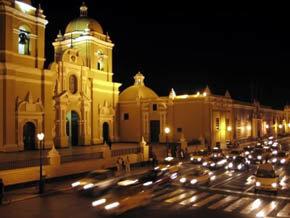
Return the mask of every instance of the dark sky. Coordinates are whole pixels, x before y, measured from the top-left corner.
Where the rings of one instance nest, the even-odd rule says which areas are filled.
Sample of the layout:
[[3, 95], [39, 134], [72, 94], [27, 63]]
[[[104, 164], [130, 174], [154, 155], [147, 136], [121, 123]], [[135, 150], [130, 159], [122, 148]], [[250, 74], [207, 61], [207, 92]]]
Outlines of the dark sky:
[[[290, 47], [289, 38], [290, 14], [286, 5], [211, 5], [195, 5], [171, 3], [160, 5], [146, 1], [146, 5], [140, 1], [136, 4], [124, 4], [124, 1], [109, 1], [105, 4], [97, 0], [86, 0], [89, 17], [95, 18], [109, 34], [114, 44], [113, 61], [114, 81], [123, 83], [121, 90], [133, 84], [133, 77], [139, 70], [145, 75], [145, 84], [152, 89], [160, 96], [167, 96], [173, 87], [178, 94], [189, 93], [194, 93], [198, 90], [202, 90], [208, 84], [213, 93], [223, 95], [228, 88], [233, 99], [250, 101], [254, 98], [258, 99], [261, 104], [281, 108], [290, 100], [290, 91], [288, 75], [290, 70], [289, 55]], [[59, 29], [63, 32], [69, 21], [78, 16], [82, 0], [67, 1], [65, 6], [61, 0], [36, 0], [32, 3], [40, 2], [49, 23], [46, 29], [46, 55], [48, 62], [53, 61], [53, 51], [51, 43], [56, 37]]]

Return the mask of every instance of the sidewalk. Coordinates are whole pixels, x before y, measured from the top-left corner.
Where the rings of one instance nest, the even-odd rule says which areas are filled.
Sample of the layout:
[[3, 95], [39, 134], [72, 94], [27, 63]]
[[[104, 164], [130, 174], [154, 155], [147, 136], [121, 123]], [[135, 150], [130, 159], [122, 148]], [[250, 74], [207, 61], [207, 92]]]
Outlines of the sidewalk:
[[[39, 194], [38, 191], [38, 187], [37, 183], [33, 184], [33, 183], [26, 185], [28, 187], [6, 187], [7, 190], [5, 191], [3, 205], [5, 205], [16, 202], [30, 199], [43, 196], [48, 195], [59, 192], [67, 191], [72, 189], [71, 185], [73, 181], [75, 181], [79, 178], [81, 178], [85, 176], [83, 175], [76, 175], [76, 176], [61, 179], [58, 179], [61, 181], [47, 181], [45, 185], [45, 190], [43, 194]], [[149, 165], [145, 166], [132, 168], [130, 173], [124, 173], [122, 176], [138, 174], [145, 172], [153, 167], [152, 165], [148, 166]]]

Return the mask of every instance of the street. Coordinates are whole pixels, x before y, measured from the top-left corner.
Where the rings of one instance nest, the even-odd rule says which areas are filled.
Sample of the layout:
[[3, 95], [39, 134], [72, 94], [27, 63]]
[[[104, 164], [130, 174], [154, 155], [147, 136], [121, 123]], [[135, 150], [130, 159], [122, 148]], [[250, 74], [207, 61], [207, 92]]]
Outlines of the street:
[[[148, 206], [131, 210], [120, 216], [123, 217], [146, 217], [150, 216], [155, 217], [175, 217], [177, 216], [190, 217], [196, 216], [201, 217], [235, 217], [290, 217], [289, 212], [290, 203], [289, 180], [290, 171], [282, 167], [277, 166], [276, 171], [280, 178], [280, 188], [277, 195], [270, 192], [261, 192], [257, 194], [254, 193], [254, 187], [253, 174], [257, 168], [253, 165], [249, 171], [241, 172], [234, 172], [221, 169], [213, 171], [215, 179], [211, 181], [210, 185], [202, 185], [194, 187], [184, 187], [176, 182], [169, 186], [154, 192], [154, 197]], [[24, 217], [38, 218], [59, 217], [74, 218], [81, 217], [86, 218], [95, 217], [99, 217], [95, 209], [91, 207], [91, 202], [95, 199], [89, 197], [80, 195], [72, 190], [68, 190], [11, 204], [0, 207], [0, 212], [1, 218]], [[185, 169], [188, 170], [197, 166], [196, 165], [186, 164]], [[71, 186], [68, 181], [67, 186]]]

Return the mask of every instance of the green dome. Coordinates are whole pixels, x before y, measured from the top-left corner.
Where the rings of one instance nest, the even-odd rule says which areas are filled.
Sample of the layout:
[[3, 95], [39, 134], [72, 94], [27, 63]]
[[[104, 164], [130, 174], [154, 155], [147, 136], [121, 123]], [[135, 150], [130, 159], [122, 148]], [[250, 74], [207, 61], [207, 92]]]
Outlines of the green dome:
[[100, 24], [95, 20], [86, 16], [82, 16], [73, 20], [68, 24], [66, 28], [65, 33], [70, 33], [76, 31], [85, 31], [85, 29], [90, 29], [88, 30], [93, 31], [104, 34], [103, 33], [103, 30]]

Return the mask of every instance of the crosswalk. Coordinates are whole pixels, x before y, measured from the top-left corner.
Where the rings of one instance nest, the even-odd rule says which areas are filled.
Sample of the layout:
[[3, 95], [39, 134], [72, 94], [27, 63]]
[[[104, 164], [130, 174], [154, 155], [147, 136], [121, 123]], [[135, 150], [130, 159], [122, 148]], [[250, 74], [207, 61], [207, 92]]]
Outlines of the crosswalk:
[[157, 208], [166, 207], [170, 209], [187, 209], [206, 208], [212, 210], [221, 210], [225, 212], [232, 213], [240, 213], [241, 217], [245, 215], [251, 217], [279, 217], [283, 218], [290, 217], [290, 199], [285, 199], [265, 198], [253, 196], [241, 196], [236, 194], [220, 193], [211, 192], [207, 190], [197, 189], [187, 189], [183, 188], [175, 189], [171, 187], [167, 187], [166, 190], [160, 190], [155, 193], [154, 204], [151, 206]]

